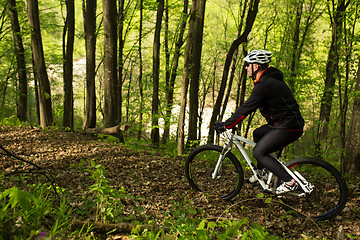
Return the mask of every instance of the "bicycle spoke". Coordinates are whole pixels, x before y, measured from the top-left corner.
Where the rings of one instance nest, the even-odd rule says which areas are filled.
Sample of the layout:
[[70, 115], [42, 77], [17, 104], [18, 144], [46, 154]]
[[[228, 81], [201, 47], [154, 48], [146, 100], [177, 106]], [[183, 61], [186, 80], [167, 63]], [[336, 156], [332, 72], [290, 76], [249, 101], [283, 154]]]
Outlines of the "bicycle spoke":
[[220, 155], [221, 149], [220, 147], [212, 146], [204, 147], [192, 154], [190, 156], [187, 162], [186, 170], [186, 174], [190, 184], [195, 189], [205, 193], [212, 197], [220, 197], [224, 199], [231, 199], [240, 191], [243, 180], [242, 170], [238, 161], [231, 153], [224, 158], [218, 173], [214, 179], [212, 175]]
[[[305, 161], [300, 161], [295, 164], [291, 165], [291, 169], [299, 172], [308, 182], [314, 186], [312, 192], [303, 196], [299, 197], [289, 194], [282, 196], [282, 200], [285, 205], [289, 206], [299, 214], [321, 220], [328, 219], [333, 217], [340, 213], [345, 205], [347, 197], [347, 190], [346, 185], [338, 171], [330, 165], [326, 163], [312, 159], [308, 161], [302, 159]], [[301, 193], [302, 189], [298, 189], [295, 193]]]

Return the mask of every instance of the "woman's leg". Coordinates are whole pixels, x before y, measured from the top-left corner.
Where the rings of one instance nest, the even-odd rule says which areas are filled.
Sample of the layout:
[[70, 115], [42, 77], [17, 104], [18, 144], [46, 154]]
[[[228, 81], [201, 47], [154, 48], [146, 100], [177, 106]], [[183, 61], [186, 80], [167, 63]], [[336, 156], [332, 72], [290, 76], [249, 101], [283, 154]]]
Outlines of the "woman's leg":
[[284, 130], [272, 129], [265, 134], [257, 143], [253, 150], [253, 154], [256, 159], [258, 163], [258, 167], [261, 166], [266, 168], [273, 173], [282, 180], [286, 182], [292, 179], [290, 175], [283, 169], [278, 161], [269, 155], [269, 154], [280, 150], [296, 140], [302, 135], [302, 131], [288, 131]]

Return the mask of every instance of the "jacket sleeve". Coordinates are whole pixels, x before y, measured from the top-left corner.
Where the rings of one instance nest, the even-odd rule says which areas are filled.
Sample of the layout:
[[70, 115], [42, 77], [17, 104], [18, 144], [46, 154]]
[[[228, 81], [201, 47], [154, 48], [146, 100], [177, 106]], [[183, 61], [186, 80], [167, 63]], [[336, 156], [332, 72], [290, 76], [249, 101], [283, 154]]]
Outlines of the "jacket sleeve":
[[224, 128], [229, 129], [233, 128], [239, 123], [248, 115], [252, 112], [256, 111], [259, 108], [260, 104], [266, 96], [267, 92], [269, 92], [265, 89], [267, 88], [265, 83], [260, 81], [255, 84], [251, 94], [249, 98], [233, 113], [231, 117], [224, 122]]

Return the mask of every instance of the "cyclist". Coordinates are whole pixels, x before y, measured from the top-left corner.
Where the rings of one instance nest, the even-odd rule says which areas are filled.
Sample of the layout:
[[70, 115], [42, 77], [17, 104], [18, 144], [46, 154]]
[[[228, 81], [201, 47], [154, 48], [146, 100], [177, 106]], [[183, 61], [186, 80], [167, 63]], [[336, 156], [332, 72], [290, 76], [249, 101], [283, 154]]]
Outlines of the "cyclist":
[[[253, 135], [254, 140], [257, 144], [253, 150], [253, 154], [257, 162], [257, 176], [264, 177], [263, 169], [265, 168], [274, 173], [278, 178], [282, 180], [282, 184], [275, 190], [278, 195], [286, 192], [295, 190], [298, 186], [296, 182], [281, 166], [274, 158], [268, 154], [282, 149], [299, 138], [303, 134], [304, 121], [299, 110], [299, 106], [296, 101], [290, 89], [284, 81], [282, 72], [274, 67], [268, 67], [271, 61], [272, 53], [264, 50], [252, 50], [244, 59], [248, 76], [253, 79], [254, 86], [250, 97], [233, 113], [231, 117], [224, 122], [215, 122], [214, 129], [220, 132], [233, 128], [245, 118], [249, 114], [259, 109], [264, 118], [268, 121], [266, 124], [254, 130]], [[256, 182], [256, 177], [254, 175], [247, 181], [252, 182]]]

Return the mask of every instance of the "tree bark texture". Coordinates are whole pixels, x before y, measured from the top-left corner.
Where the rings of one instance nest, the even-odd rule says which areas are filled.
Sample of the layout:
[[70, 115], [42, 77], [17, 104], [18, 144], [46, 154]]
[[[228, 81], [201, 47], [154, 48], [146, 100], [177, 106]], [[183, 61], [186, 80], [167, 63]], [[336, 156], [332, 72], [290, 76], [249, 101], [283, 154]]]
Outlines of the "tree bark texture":
[[[67, 127], [73, 130], [74, 126], [74, 111], [73, 88], [73, 52], [74, 48], [75, 28], [75, 11], [74, 0], [66, 0], [66, 20], [64, 28], [63, 52], [64, 62], [64, 67], [63, 65], [64, 73], [64, 103], [63, 126]], [[65, 42], [66, 36], [67, 38]]]
[[205, 8], [206, 0], [193, 0], [192, 4], [195, 6], [194, 12], [192, 13], [192, 17], [194, 17], [193, 36], [191, 56], [191, 73], [189, 93], [189, 117], [188, 140], [188, 144], [190, 144], [194, 141], [198, 140], [197, 132], [198, 112], [198, 101], [201, 65], [202, 42], [203, 38], [203, 32], [205, 12]]
[[96, 28], [96, 10], [97, 0], [86, 0], [86, 3], [83, 3], [83, 10], [85, 34], [86, 58], [86, 91], [85, 114], [85, 120], [82, 128], [96, 128], [96, 103], [95, 78], [96, 74], [95, 67], [96, 57], [95, 53], [96, 49], [96, 34], [95, 36]]
[[27, 75], [25, 58], [24, 53], [24, 49], [18, 17], [16, 6], [16, 0], [8, 0], [9, 15], [12, 27], [13, 35], [17, 65], [17, 69], [19, 80], [19, 84], [18, 93], [19, 97], [18, 102], [17, 115], [20, 121], [27, 121]]
[[118, 81], [117, 77], [117, 20], [116, 16], [117, 12], [116, 4], [116, 0], [104, 0], [103, 3], [104, 27], [104, 127], [111, 127], [117, 124], [117, 103], [117, 85]]
[[39, 85], [39, 94], [38, 92], [39, 100], [39, 105], [40, 125], [44, 128], [49, 126], [53, 123], [53, 119], [51, 101], [51, 96], [50, 85], [46, 69], [43, 48], [40, 26], [39, 16], [38, 1], [36, 0], [26, 0], [27, 7], [27, 11], [28, 19], [31, 31], [31, 40], [33, 53], [33, 57], [36, 75]]
[[118, 77], [117, 90], [116, 88], [118, 98], [117, 101], [117, 121], [120, 122], [122, 121], [122, 103], [123, 99], [122, 92], [123, 80], [124, 60], [123, 54], [124, 50], [124, 42], [125, 42], [123, 34], [124, 28], [125, 14], [124, 4], [125, 6], [125, 0], [119, 0], [119, 22], [118, 37], [119, 41], [118, 62]]
[[160, 38], [162, 23], [162, 18], [164, 10], [164, 0], [158, 0], [158, 5], [156, 21], [155, 32], [153, 46], [153, 87], [152, 110], [152, 125], [151, 136], [153, 145], [158, 146], [160, 141], [159, 124], [158, 120], [159, 118], [159, 107], [160, 103], [159, 98], [159, 82], [160, 60]]
[[180, 111], [179, 116], [178, 133], [177, 135], [178, 143], [177, 147], [178, 151], [178, 155], [183, 155], [184, 153], [184, 147], [185, 131], [184, 133], [185, 125], [185, 116], [187, 103], [187, 99], [189, 80], [189, 76], [191, 65], [190, 66], [191, 60], [191, 54], [193, 34], [194, 18], [192, 13], [195, 11], [193, 10], [194, 6], [192, 6], [189, 23], [189, 29], [188, 33], [186, 46], [184, 54], [184, 65], [182, 79], [181, 90]]
[[143, 107], [144, 103], [143, 84], [143, 73], [142, 75], [143, 70], [143, 66], [142, 47], [142, 42], [143, 30], [142, 32], [143, 26], [143, 0], [140, 0], [139, 3], [140, 4], [139, 8], [140, 13], [139, 30], [139, 45], [138, 49], [139, 59], [139, 75], [138, 82], [140, 98], [139, 107], [139, 125], [137, 135], [137, 140], [140, 140], [141, 138], [143, 126]]

